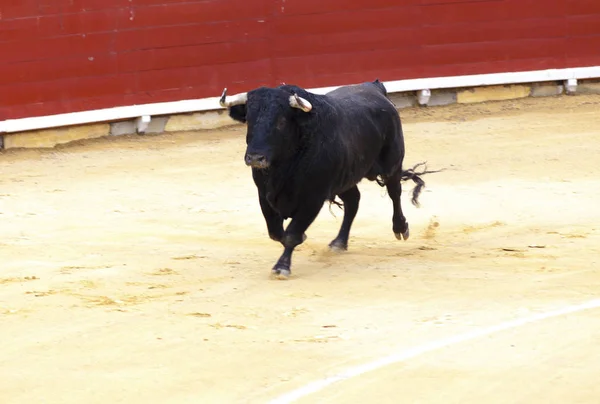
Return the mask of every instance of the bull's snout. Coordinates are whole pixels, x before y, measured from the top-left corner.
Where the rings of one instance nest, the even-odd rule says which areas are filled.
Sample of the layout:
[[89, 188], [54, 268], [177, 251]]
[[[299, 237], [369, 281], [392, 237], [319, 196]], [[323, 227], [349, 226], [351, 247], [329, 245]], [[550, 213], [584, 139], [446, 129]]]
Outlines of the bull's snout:
[[263, 169], [268, 167], [269, 163], [267, 159], [264, 155], [256, 153], [246, 153], [245, 157], [245, 161], [246, 165], [255, 168]]

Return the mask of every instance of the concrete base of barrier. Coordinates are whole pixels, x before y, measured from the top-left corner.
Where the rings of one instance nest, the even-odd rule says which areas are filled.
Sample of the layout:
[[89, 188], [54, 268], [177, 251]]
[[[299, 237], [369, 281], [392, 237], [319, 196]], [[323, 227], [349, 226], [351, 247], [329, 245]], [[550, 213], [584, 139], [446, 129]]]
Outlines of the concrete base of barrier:
[[587, 80], [589, 81], [584, 81], [579, 84], [577, 92], [583, 94], [600, 94], [600, 80]]
[[110, 132], [110, 125], [106, 123], [91, 124], [59, 128], [55, 128], [42, 130], [5, 134], [3, 137], [3, 149], [26, 148], [51, 148], [57, 145], [68, 143], [79, 140], [90, 139], [108, 136]]
[[540, 97], [555, 96], [563, 94], [565, 90], [563, 84], [549, 83], [534, 83], [531, 88], [531, 97]]
[[[137, 124], [136, 119], [116, 122], [92, 124], [6, 134], [0, 137], [0, 149], [29, 148], [51, 148], [59, 144], [64, 144], [79, 140], [110, 136], [117, 136], [137, 133]], [[486, 86], [463, 89], [446, 89], [432, 90], [426, 109], [441, 105], [476, 103], [534, 97], [558, 96], [565, 93], [563, 83], [553, 82], [527, 84]], [[210, 130], [239, 124], [230, 118], [224, 110], [154, 117], [143, 133], [152, 134], [199, 130]], [[415, 91], [389, 94], [390, 98], [396, 105], [398, 109], [419, 107]], [[577, 85], [577, 93], [586, 94], [600, 94], [600, 79], [582, 80]]]

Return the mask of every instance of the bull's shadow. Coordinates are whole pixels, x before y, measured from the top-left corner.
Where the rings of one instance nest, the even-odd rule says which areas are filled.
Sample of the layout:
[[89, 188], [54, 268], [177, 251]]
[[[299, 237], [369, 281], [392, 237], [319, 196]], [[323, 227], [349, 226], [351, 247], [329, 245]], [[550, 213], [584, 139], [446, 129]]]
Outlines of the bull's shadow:
[[[394, 105], [387, 96], [387, 90], [379, 80], [356, 85], [344, 86], [323, 95], [315, 94], [293, 85], [282, 85], [275, 88], [262, 87], [229, 97], [225, 88], [220, 100], [221, 106], [226, 107], [232, 119], [247, 124], [245, 163], [252, 168], [252, 176], [258, 191], [258, 198], [270, 238], [283, 244], [284, 250], [271, 272], [279, 279], [287, 279], [291, 273], [291, 260], [294, 249], [306, 240], [306, 231], [327, 201], [344, 207], [344, 216], [339, 232], [329, 245], [332, 250], [347, 250], [350, 230], [359, 207], [360, 193], [357, 185], [364, 177], [386, 188], [393, 205], [392, 229], [397, 239], [408, 240], [409, 226], [401, 208], [402, 181], [412, 180], [416, 183], [411, 202], [418, 206], [418, 197], [425, 184], [421, 176], [435, 171], [417, 170], [422, 164], [406, 170], [402, 169], [405, 147], [400, 116]], [[284, 231], [283, 222], [289, 217], [291, 221]], [[338, 196], [342, 203], [335, 201]]]

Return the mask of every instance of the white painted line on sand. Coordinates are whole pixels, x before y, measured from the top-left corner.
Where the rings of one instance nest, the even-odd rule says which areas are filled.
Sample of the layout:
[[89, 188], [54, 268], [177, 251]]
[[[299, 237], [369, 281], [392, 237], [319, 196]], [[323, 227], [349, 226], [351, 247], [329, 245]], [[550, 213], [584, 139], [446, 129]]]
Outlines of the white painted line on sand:
[[413, 348], [402, 352], [396, 353], [368, 363], [354, 367], [336, 375], [309, 384], [274, 399], [269, 402], [271, 404], [287, 404], [322, 390], [327, 387], [337, 382], [359, 376], [369, 372], [377, 370], [391, 364], [402, 362], [415, 357], [443, 348], [467, 341], [503, 331], [515, 328], [550, 318], [557, 317], [589, 309], [600, 308], [600, 299], [596, 299], [585, 303], [566, 307], [565, 308], [538, 314], [521, 319], [506, 322], [493, 326], [483, 328], [479, 330], [458, 335]]

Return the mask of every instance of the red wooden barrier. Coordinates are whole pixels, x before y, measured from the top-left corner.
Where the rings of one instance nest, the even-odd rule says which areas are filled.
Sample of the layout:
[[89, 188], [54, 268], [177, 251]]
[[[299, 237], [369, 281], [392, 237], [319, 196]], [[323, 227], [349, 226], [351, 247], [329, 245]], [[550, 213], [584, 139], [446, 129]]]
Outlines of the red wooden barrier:
[[127, 105], [217, 96], [225, 85], [231, 92], [249, 89], [264, 84], [295, 83], [309, 88], [354, 83], [378, 78], [386, 80], [600, 65], [600, 0], [186, 0], [1, 0], [0, 8], [0, 120]]

